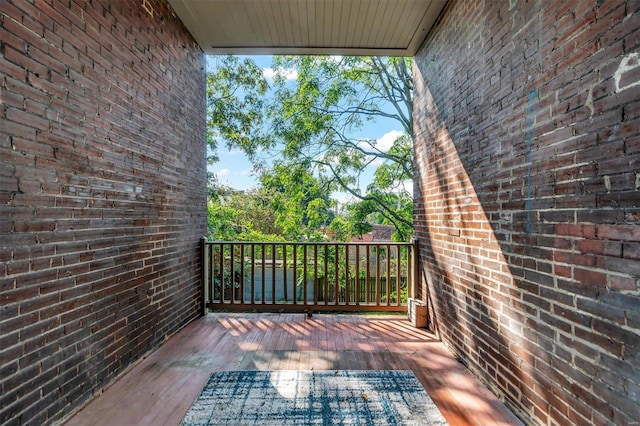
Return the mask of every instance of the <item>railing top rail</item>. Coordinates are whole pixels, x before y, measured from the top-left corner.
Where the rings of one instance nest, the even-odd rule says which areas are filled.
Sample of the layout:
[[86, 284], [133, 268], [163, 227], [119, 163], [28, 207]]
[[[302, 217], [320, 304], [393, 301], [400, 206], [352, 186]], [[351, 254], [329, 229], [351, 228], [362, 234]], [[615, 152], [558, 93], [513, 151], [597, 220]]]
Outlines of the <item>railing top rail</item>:
[[377, 242], [310, 242], [288, 241], [230, 241], [206, 240], [204, 244], [229, 244], [262, 245], [303, 245], [313, 246], [316, 245], [322, 246], [326, 245], [330, 246], [341, 245], [346, 245], [353, 246], [358, 245], [367, 246], [378, 245], [385, 246], [383, 245], [398, 246], [411, 246], [414, 244], [410, 242], [375, 241]]

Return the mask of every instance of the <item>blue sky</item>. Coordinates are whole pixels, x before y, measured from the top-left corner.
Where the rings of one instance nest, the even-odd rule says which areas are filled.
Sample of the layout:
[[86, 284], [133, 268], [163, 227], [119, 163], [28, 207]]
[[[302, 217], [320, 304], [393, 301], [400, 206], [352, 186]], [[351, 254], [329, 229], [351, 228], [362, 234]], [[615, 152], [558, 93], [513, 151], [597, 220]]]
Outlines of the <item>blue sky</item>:
[[[221, 146], [217, 149], [220, 161], [208, 167], [210, 171], [215, 173], [220, 183], [239, 190], [246, 190], [257, 186], [257, 178], [253, 171], [253, 166], [240, 150], [228, 150], [225, 146]], [[350, 136], [354, 138], [377, 140], [380, 147], [389, 147], [397, 137], [402, 134], [401, 125], [393, 120], [380, 118], [374, 122], [367, 122], [364, 127]], [[272, 56], [250, 56], [264, 71], [265, 77], [273, 76], [275, 71], [271, 68], [272, 62]], [[360, 183], [363, 190], [373, 177], [374, 168], [370, 167], [363, 174], [363, 179]], [[345, 202], [350, 198], [345, 194], [338, 193], [333, 196], [340, 201]], [[295, 70], [284, 70], [285, 74], [288, 78], [295, 79], [296, 75]], [[211, 67], [212, 61], [208, 60], [208, 66]]]

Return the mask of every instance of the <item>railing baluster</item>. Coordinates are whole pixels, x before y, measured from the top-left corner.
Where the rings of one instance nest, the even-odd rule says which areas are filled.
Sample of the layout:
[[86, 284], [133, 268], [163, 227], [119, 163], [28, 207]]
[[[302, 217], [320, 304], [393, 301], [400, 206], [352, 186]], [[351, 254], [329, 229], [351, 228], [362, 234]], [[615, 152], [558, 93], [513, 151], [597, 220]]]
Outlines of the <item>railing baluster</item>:
[[400, 246], [395, 246], [396, 256], [396, 291], [397, 295], [396, 306], [400, 306], [401, 302], [401, 269], [400, 271], [401, 261], [400, 263], [401, 257]]
[[219, 295], [217, 295], [219, 279], [220, 272], [219, 271], [219, 256], [220, 250], [219, 245], [214, 245], [212, 252], [212, 272], [213, 270], [212, 279], [212, 300], [219, 301]]
[[365, 252], [366, 258], [366, 271], [365, 276], [366, 274], [365, 281], [365, 299], [367, 304], [371, 303], [371, 298], [370, 267], [370, 246], [368, 243], [366, 246], [366, 254]]
[[240, 300], [243, 305], [245, 302], [245, 254], [244, 249], [245, 251], [245, 245], [241, 243], [240, 246], [240, 280], [239, 284], [240, 292]]
[[380, 276], [381, 270], [380, 263], [381, 265], [380, 246], [378, 243], [376, 246], [376, 302], [376, 306], [380, 306], [381, 302], [381, 281]]
[[408, 304], [408, 299], [413, 297], [413, 290], [412, 285], [414, 277], [413, 274], [413, 253], [412, 246], [406, 246], [406, 260], [407, 258], [406, 265], [406, 292], [407, 296], [406, 299]]
[[329, 271], [328, 266], [329, 250], [329, 246], [325, 244], [324, 249], [324, 275], [323, 292], [324, 304], [327, 305], [329, 301]]
[[356, 253], [355, 276], [353, 277], [354, 287], [353, 293], [354, 293], [353, 297], [356, 303], [356, 306], [360, 304], [360, 246], [355, 246]]
[[282, 247], [282, 263], [283, 267], [284, 297], [285, 303], [289, 303], [288, 292], [287, 271], [288, 270], [287, 257], [287, 244], [283, 244]]
[[255, 244], [252, 243], [251, 246], [251, 281], [250, 279], [251, 285], [251, 304], [254, 305], [255, 303]]
[[308, 301], [307, 292], [307, 260], [308, 262], [307, 255], [307, 247], [308, 246], [304, 245], [302, 246], [303, 250], [303, 305], [307, 305]]
[[350, 253], [350, 247], [347, 243], [345, 246], [345, 305], [349, 305], [349, 294], [350, 290], [349, 279], [349, 275]]
[[266, 295], [265, 294], [265, 290], [266, 282], [265, 284], [266, 274], [265, 266], [266, 258], [266, 245], [264, 244], [260, 244], [261, 258], [261, 304], [265, 304]]
[[385, 254], [383, 245], [379, 245], [378, 248], [380, 257], [379, 270], [379, 278], [380, 282], [379, 287], [380, 296], [378, 301], [380, 306], [384, 306], [385, 290], [385, 281], [383, 281], [384, 277], [384, 258]]
[[218, 273], [220, 274], [220, 278], [218, 281], [218, 295], [220, 298], [220, 303], [224, 303], [224, 296], [223, 292], [224, 284], [224, 245], [220, 243], [220, 250], [218, 255], [220, 258], [218, 264]]
[[314, 266], [314, 286], [313, 293], [314, 301], [314, 305], [317, 305], [318, 301], [318, 246], [314, 244], [314, 262], [313, 260]]
[[337, 243], [334, 247], [335, 253], [334, 264], [335, 262], [334, 269], [335, 267], [334, 278], [334, 304], [337, 305], [339, 304], [339, 246]]
[[276, 292], [276, 263], [275, 244], [271, 244], [271, 268], [272, 274], [271, 272], [272, 278], [272, 297], [271, 303], [276, 305], [277, 301]]
[[209, 280], [207, 284], [208, 285], [209, 299], [209, 304], [215, 301], [214, 294], [214, 286], [215, 272], [214, 253], [214, 249], [215, 245], [211, 244], [209, 247]]
[[386, 305], [389, 306], [390, 304], [391, 282], [391, 266], [390, 251], [390, 247], [387, 243], [386, 248], [386, 284], [387, 288], [386, 297], [387, 301]]
[[411, 266], [412, 276], [410, 285], [407, 286], [411, 289], [410, 293], [410, 297], [417, 297], [417, 286], [419, 282], [419, 267], [418, 263], [419, 255], [419, 242], [417, 238], [414, 238], [412, 242], [411, 249]]
[[208, 279], [207, 260], [207, 252], [206, 237], [202, 236], [200, 240], [200, 257], [201, 273], [200, 280], [201, 278], [203, 292], [202, 293], [202, 314], [206, 316], [207, 310], [207, 293], [208, 287], [207, 283]]
[[294, 305], [297, 304], [297, 258], [298, 244], [293, 244], [293, 301]]
[[234, 243], [229, 245], [230, 251], [230, 286], [229, 284], [230, 292], [230, 300], [231, 304], [235, 304], [235, 264], [234, 257], [235, 247]]

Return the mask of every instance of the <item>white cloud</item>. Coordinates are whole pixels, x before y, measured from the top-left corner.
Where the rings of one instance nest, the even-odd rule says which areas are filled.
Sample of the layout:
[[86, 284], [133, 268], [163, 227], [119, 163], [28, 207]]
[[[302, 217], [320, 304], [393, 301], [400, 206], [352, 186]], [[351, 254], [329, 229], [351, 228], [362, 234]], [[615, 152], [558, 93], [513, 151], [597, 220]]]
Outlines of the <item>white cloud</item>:
[[231, 172], [229, 169], [225, 168], [226, 169], [222, 169], [216, 172], [216, 175], [219, 177], [227, 176], [231, 174]]
[[397, 138], [401, 137], [405, 133], [398, 130], [391, 130], [380, 137], [376, 140], [375, 144], [376, 148], [383, 152], [387, 152], [391, 147]]
[[396, 139], [404, 135], [404, 132], [397, 130], [391, 130], [375, 140], [367, 139], [363, 139], [358, 142], [358, 146], [366, 150], [376, 149], [382, 152], [387, 152], [392, 146]]
[[272, 68], [264, 68], [263, 73], [264, 77], [269, 80], [273, 80], [277, 76], [282, 76], [285, 80], [290, 81], [297, 80], [298, 76], [297, 70], [290, 68], [285, 69], [280, 66], [276, 71]]
[[272, 68], [264, 68], [263, 71], [263, 75], [266, 79], [271, 80], [273, 80], [276, 74], [276, 71]]
[[366, 139], [362, 139], [358, 141], [357, 146], [358, 146], [364, 149], [370, 149], [375, 145], [375, 141]]

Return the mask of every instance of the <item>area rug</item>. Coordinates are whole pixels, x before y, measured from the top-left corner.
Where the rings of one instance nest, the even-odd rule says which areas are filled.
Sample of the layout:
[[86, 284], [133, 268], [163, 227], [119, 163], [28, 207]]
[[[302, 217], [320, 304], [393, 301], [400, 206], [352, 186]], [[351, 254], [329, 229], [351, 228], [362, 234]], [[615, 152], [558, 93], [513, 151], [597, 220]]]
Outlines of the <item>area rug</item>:
[[448, 425], [445, 420], [412, 371], [399, 370], [389, 371], [373, 371], [234, 371], [214, 373], [182, 421], [182, 426], [229, 425], [276, 425], [280, 426], [297, 425], [417, 425], [423, 426]]

